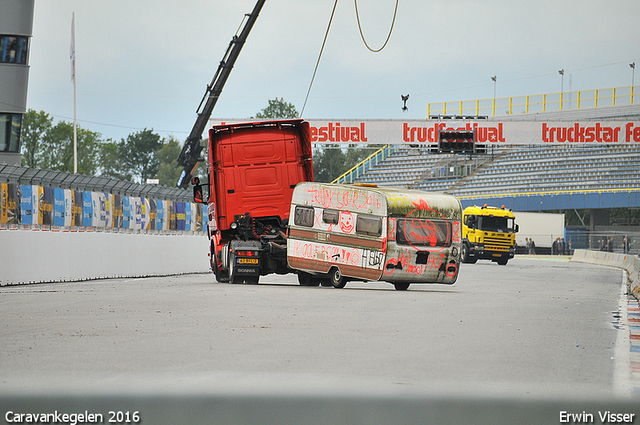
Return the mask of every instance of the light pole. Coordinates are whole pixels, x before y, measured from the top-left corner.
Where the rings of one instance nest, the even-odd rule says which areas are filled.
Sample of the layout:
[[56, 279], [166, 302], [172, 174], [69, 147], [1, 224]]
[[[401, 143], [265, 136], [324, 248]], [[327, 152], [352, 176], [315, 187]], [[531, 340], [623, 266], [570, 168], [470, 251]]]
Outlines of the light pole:
[[495, 75], [491, 77], [491, 79], [494, 83], [494, 92], [493, 97], [495, 101], [496, 95], [496, 91], [497, 79], [497, 75], [496, 77]]
[[634, 102], [634, 98], [635, 72], [635, 62], [633, 62], [628, 65], [632, 68], [632, 83], [630, 91], [630, 103], [633, 104]]
[[563, 100], [564, 82], [563, 84], [564, 76], [564, 69], [562, 69], [558, 71], [561, 76], [561, 87], [560, 106], [560, 110], [563, 110]]

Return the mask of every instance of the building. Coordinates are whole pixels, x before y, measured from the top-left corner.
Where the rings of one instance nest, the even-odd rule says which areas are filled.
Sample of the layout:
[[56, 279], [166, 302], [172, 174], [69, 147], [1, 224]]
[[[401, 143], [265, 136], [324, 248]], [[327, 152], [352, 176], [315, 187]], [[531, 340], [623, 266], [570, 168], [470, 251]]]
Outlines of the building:
[[28, 81], [30, 40], [32, 35], [34, 8], [34, 0], [1, 0], [0, 5], [0, 163], [6, 163], [12, 165], [18, 165], [21, 161], [20, 147], [23, 117], [26, 111]]

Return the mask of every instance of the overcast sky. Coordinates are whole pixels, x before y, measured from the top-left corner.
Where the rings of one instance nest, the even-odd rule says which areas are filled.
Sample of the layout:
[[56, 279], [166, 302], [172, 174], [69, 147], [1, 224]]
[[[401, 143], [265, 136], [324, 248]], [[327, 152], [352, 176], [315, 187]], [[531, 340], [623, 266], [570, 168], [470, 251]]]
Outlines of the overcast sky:
[[[381, 53], [372, 53], [366, 48], [359, 34], [353, 0], [339, 0], [319, 69], [303, 118], [425, 119], [428, 102], [493, 98], [494, 86], [490, 76], [497, 75], [497, 97], [560, 92], [561, 84], [560, 68], [565, 70], [564, 91], [630, 86], [632, 77], [631, 61], [640, 64], [639, 0], [474, 0], [399, 0], [396, 22], [389, 43]], [[196, 120], [196, 109], [244, 15], [252, 11], [256, 0], [36, 0], [30, 59], [28, 108], [47, 111], [57, 120], [73, 120], [73, 85], [70, 79], [69, 49], [72, 15], [75, 11], [76, 37], [78, 119], [81, 127], [101, 133], [105, 139], [117, 140], [145, 128], [152, 128], [164, 137], [171, 134], [184, 141]], [[218, 118], [251, 118], [268, 104], [268, 99], [283, 98], [301, 111], [333, 7], [334, 0], [267, 0], [211, 116]], [[365, 37], [371, 48], [379, 48], [386, 38], [393, 18], [395, 0], [358, 0], [358, 8]], [[410, 94], [407, 113], [402, 111], [401, 94]]]

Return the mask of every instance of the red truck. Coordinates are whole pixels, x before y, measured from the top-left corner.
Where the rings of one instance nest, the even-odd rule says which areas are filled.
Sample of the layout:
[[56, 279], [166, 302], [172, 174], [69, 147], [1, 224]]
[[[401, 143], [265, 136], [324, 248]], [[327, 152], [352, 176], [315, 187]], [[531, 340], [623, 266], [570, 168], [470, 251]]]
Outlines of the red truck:
[[202, 185], [194, 177], [194, 194], [196, 199], [208, 204], [208, 209], [211, 268], [219, 282], [245, 283], [258, 283], [259, 276], [275, 273], [286, 274], [291, 272], [287, 265], [286, 246], [286, 235], [293, 189], [301, 181], [313, 181], [312, 153], [310, 139], [309, 123], [301, 119], [218, 125], [212, 127], [209, 133], [209, 152], [207, 162], [209, 197], [203, 197]]

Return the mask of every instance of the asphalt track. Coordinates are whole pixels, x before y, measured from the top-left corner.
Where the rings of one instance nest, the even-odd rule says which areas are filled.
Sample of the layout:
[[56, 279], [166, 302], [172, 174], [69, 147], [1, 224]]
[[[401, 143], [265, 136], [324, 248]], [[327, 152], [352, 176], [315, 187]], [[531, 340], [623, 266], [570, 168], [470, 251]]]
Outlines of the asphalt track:
[[217, 284], [211, 274], [205, 274], [139, 279], [116, 279], [0, 288], [0, 391], [7, 393], [26, 391], [229, 391], [368, 391], [375, 389], [407, 393], [434, 392], [481, 394], [589, 396], [626, 396], [630, 390], [619, 372], [624, 360], [619, 341], [625, 327], [620, 324], [621, 272], [615, 269], [554, 259], [518, 257], [505, 266], [484, 262], [463, 266], [455, 285], [412, 285], [408, 291], [395, 291], [391, 284], [350, 282], [344, 289], [299, 286], [294, 275], [262, 277], [260, 285]]

